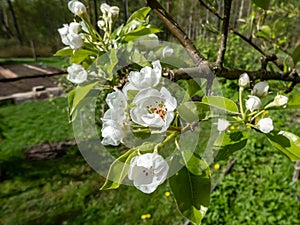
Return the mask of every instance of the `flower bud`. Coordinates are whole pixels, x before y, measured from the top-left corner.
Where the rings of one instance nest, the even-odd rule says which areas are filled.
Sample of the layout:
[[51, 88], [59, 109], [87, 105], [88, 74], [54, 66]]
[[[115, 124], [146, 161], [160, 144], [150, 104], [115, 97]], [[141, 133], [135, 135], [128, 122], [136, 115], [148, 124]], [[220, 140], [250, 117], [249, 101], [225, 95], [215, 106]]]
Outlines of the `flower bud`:
[[282, 106], [285, 108], [288, 102], [288, 97], [281, 95], [277, 95], [274, 99], [274, 105], [279, 107]]
[[103, 20], [99, 20], [97, 23], [98, 27], [103, 30], [107, 29], [106, 28], [105, 25], [105, 21]]
[[67, 78], [70, 81], [76, 84], [79, 84], [87, 80], [87, 72], [82, 65], [73, 63], [72, 65], [67, 68], [68, 75]]
[[69, 10], [74, 14], [78, 16], [82, 16], [85, 12], [86, 14], [86, 8], [84, 4], [77, 0], [71, 0], [70, 2], [69, 0], [68, 6]]
[[250, 79], [247, 73], [244, 73], [240, 75], [239, 82], [239, 86], [241, 87], [245, 87], [249, 86], [250, 82]]
[[112, 6], [111, 8], [110, 6], [109, 12], [109, 16], [114, 19], [115, 18], [117, 18], [119, 14], [119, 10], [120, 11], [118, 7], [116, 6]]
[[230, 124], [227, 120], [223, 119], [218, 119], [218, 125], [217, 127], [218, 131], [223, 132], [221, 131], [226, 131], [228, 128]]
[[264, 119], [260, 119], [257, 124], [258, 129], [262, 132], [264, 133], [268, 133], [272, 131], [274, 128], [273, 123], [271, 118], [262, 118]]
[[259, 109], [260, 108], [262, 103], [260, 99], [261, 98], [259, 98], [256, 96], [252, 96], [250, 95], [248, 100], [246, 102], [246, 108], [252, 112]]
[[269, 86], [267, 82], [264, 81], [257, 83], [253, 88], [252, 92], [251, 90], [251, 95], [254, 95], [261, 98], [261, 97], [265, 97], [268, 93]]

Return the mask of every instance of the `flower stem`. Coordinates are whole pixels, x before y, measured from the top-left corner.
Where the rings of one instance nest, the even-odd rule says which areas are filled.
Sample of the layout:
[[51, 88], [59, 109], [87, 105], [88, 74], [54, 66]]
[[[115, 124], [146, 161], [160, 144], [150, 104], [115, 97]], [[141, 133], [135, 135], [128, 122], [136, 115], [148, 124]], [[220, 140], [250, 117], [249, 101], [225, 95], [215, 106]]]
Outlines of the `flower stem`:
[[239, 102], [240, 110], [242, 117], [242, 118], [245, 122], [245, 113], [243, 107], [242, 94], [244, 89], [245, 88], [241, 87], [239, 89]]

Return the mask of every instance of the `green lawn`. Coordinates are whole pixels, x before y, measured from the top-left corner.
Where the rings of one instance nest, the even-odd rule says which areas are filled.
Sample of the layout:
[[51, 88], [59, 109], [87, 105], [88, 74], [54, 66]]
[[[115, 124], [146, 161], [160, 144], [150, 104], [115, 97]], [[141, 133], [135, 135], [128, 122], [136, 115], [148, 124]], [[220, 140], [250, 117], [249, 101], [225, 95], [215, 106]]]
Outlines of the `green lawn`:
[[[99, 188], [105, 180], [92, 170], [82, 157], [77, 147], [71, 147], [63, 157], [57, 159], [45, 161], [29, 161], [23, 158], [23, 154], [30, 146], [46, 142], [56, 142], [73, 138], [71, 126], [68, 122], [66, 97], [59, 99], [5, 106], [0, 108], [1, 123], [0, 162], [1, 171], [0, 208], [0, 224], [10, 225], [55, 224], [90, 224], [113, 225], [118, 224], [127, 225], [144, 224], [149, 225], [166, 224], [175, 225], [183, 224], [184, 220], [177, 211], [171, 196], [167, 197], [164, 193], [169, 191], [168, 184], [164, 184], [155, 193], [148, 195], [144, 194], [132, 187], [123, 186], [119, 189], [99, 192]], [[299, 212], [300, 204], [297, 200], [300, 196], [300, 182], [292, 183], [291, 181], [294, 165], [284, 156], [269, 147], [264, 139], [254, 136], [246, 150], [236, 153], [237, 161], [229, 175], [224, 178], [212, 195], [211, 206], [202, 224], [252, 225], [279, 224], [285, 225], [300, 224]], [[286, 123], [290, 123], [296, 119], [292, 116], [289, 120], [278, 119], [279, 126]], [[216, 175], [226, 168], [227, 162], [221, 162], [221, 168], [213, 171]], [[150, 218], [142, 220], [141, 215], [150, 214]], [[280, 112], [273, 114], [280, 119]], [[295, 124], [291, 124], [289, 128], [294, 129]]]

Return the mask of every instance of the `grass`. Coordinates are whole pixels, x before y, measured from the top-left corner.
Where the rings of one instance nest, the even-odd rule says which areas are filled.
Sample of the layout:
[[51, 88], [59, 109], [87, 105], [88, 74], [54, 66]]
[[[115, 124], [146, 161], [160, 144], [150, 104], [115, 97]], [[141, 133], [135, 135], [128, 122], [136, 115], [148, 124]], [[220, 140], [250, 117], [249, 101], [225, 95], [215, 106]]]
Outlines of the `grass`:
[[[72, 131], [67, 119], [66, 98], [60, 98], [55, 100], [24, 103], [20, 105], [13, 105], [0, 108], [2, 136], [0, 143], [1, 168], [2, 176], [0, 195], [0, 224], [10, 225], [49, 224], [94, 224], [113, 225], [117, 224], [128, 225], [142, 224], [146, 225], [169, 224], [175, 225], [183, 224], [184, 220], [177, 211], [171, 196], [167, 197], [164, 193], [169, 191], [168, 183], [164, 184], [152, 194], [148, 195], [141, 193], [133, 187], [123, 186], [117, 190], [101, 191], [97, 190], [105, 180], [91, 169], [85, 161], [76, 147], [71, 147], [63, 157], [47, 161], [29, 161], [24, 159], [23, 154], [30, 146], [41, 143], [72, 139]], [[268, 146], [267, 142], [261, 136], [251, 136], [249, 145], [246, 149], [235, 154], [237, 161], [229, 175], [224, 178], [212, 195], [210, 208], [203, 221], [205, 225], [209, 224], [248, 225], [280, 224], [285, 225], [300, 224], [299, 211], [300, 203], [296, 200], [300, 195], [300, 182], [291, 183], [294, 164], [284, 156]], [[277, 112], [273, 115], [278, 118], [278, 126], [295, 121], [295, 116], [287, 120], [279, 116], [283, 113]], [[213, 170], [215, 175], [222, 172], [226, 167], [227, 162], [220, 162], [222, 168]], [[150, 219], [140, 219], [143, 214], [151, 214]], [[290, 124], [291, 131], [296, 124]], [[300, 115], [294, 112], [293, 116]]]

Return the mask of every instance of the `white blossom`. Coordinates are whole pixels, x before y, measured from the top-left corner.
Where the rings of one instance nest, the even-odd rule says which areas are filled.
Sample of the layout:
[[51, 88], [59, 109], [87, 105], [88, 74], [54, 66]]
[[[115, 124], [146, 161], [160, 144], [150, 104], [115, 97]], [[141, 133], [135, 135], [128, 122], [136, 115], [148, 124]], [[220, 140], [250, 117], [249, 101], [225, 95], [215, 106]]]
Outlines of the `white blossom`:
[[159, 60], [155, 60], [157, 61], [153, 61], [152, 64], [153, 68], [147, 66], [141, 69], [140, 72], [135, 71], [131, 71], [129, 74], [128, 79], [130, 83], [134, 88], [134, 89], [139, 90], [151, 87], [154, 87], [160, 82], [161, 78], [162, 68], [160, 64]]
[[134, 186], [141, 191], [148, 194], [154, 192], [159, 185], [163, 183], [166, 179], [168, 173], [169, 167], [167, 163], [164, 158], [156, 153], [147, 153], [142, 155], [136, 156], [131, 159], [130, 166], [128, 173], [128, 178], [133, 181]]
[[98, 20], [97, 23], [98, 27], [103, 30], [107, 29], [106, 28], [105, 26], [106, 24], [104, 20]]
[[217, 127], [218, 131], [223, 132], [221, 131], [226, 131], [228, 128], [230, 124], [227, 120], [223, 119], [218, 119], [218, 125]]
[[102, 126], [101, 133], [103, 138], [101, 142], [103, 145], [107, 145], [118, 146], [121, 142], [122, 140], [125, 136], [124, 126], [117, 121], [113, 120], [108, 120], [104, 122]]
[[72, 22], [74, 23], [70, 23], [70, 25], [64, 24], [63, 27], [58, 29], [58, 31], [61, 37], [62, 43], [71, 47], [71, 48], [76, 50], [82, 47], [83, 43], [83, 35], [82, 33], [78, 33], [81, 29], [81, 25], [78, 23]]
[[100, 9], [103, 15], [103, 17], [116, 18], [119, 14], [119, 8], [116, 6], [109, 6], [108, 4], [104, 3], [102, 3], [100, 7]]
[[162, 87], [160, 91], [152, 88], [142, 89], [134, 98], [133, 102], [136, 106], [130, 110], [130, 114], [132, 121], [136, 123], [145, 127], [160, 129], [160, 132], [164, 132], [167, 130], [174, 118], [174, 111], [177, 106], [177, 102], [176, 100], [165, 87]]
[[288, 97], [287, 97], [283, 95], [277, 95], [274, 99], [274, 105], [279, 107], [281, 106], [286, 107], [286, 106], [288, 102]]
[[254, 95], [261, 98], [261, 97], [265, 97], [268, 93], [269, 86], [267, 82], [263, 81], [261, 82], [260, 82], [254, 85], [252, 92], [251, 90], [251, 95]]
[[68, 76], [67, 74], [67, 79], [72, 82], [76, 84], [79, 84], [87, 80], [87, 76], [88, 74], [84, 67], [78, 64], [73, 64], [67, 68]]
[[246, 108], [252, 112], [259, 109], [261, 107], [262, 103], [260, 99], [261, 98], [259, 98], [256, 96], [252, 96], [250, 95], [248, 100], [246, 102]]
[[272, 131], [274, 129], [272, 119], [270, 118], [262, 118], [264, 119], [260, 119], [257, 124], [258, 129], [262, 132], [264, 133], [268, 133]]
[[244, 73], [240, 75], [239, 80], [239, 86], [241, 87], [245, 87], [249, 86], [250, 82], [250, 79], [247, 73]]
[[83, 14], [87, 12], [86, 9], [85, 5], [79, 1], [77, 0], [72, 0], [68, 2], [68, 7], [70, 11], [74, 14], [78, 16], [82, 16]]
[[108, 105], [111, 109], [113, 109], [117, 111], [124, 111], [127, 106], [127, 101], [125, 95], [119, 90], [117, 89], [113, 92], [108, 94], [106, 98], [106, 101]]

